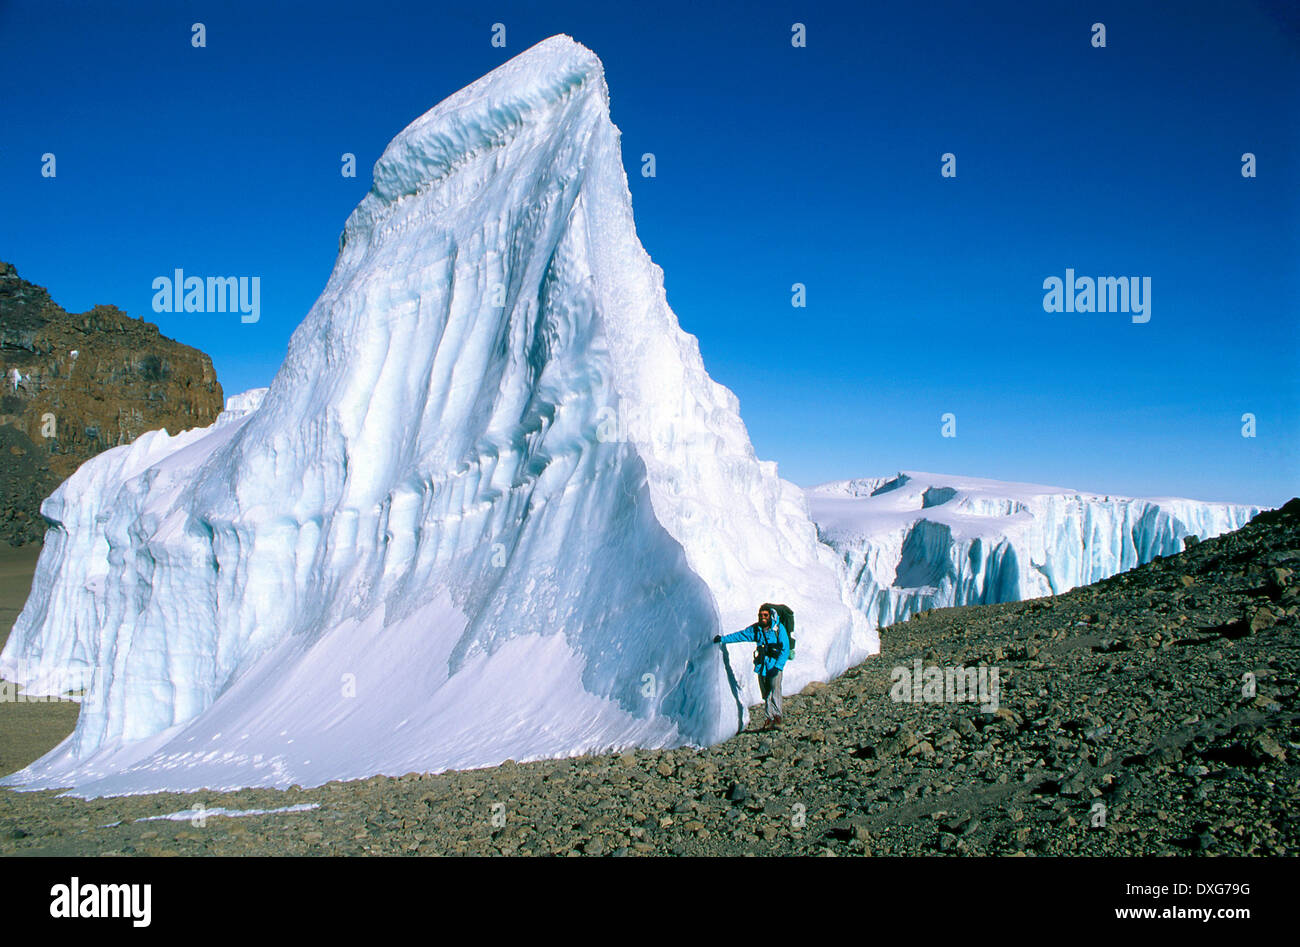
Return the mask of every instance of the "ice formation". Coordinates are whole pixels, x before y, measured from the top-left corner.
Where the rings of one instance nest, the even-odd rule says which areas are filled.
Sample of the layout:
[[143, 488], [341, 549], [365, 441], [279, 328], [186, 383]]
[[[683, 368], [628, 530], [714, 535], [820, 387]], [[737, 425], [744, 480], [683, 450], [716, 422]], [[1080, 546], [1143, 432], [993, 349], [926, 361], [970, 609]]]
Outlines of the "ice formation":
[[49, 530], [30, 597], [0, 658], [0, 671], [35, 692], [56, 686], [69, 667], [94, 670], [74, 735], [8, 781], [12, 786], [70, 786], [79, 795], [290, 784], [466, 767], [624, 747], [712, 743], [735, 732], [758, 693], [744, 654], [731, 666], [710, 637], [752, 623], [759, 602], [786, 601], [799, 616], [799, 656], [787, 669], [786, 692], [832, 676], [879, 648], [862, 615], [849, 606], [838, 556], [818, 540], [803, 493], [754, 456], [734, 395], [706, 375], [696, 340], [681, 330], [665, 299], [661, 272], [639, 244], [601, 63], [588, 49], [561, 35], [538, 44], [417, 118], [391, 142], [374, 168], [373, 188], [347, 220], [329, 283], [292, 338], [285, 361], [266, 392], [235, 399], [209, 429], [152, 433], [91, 459], [44, 503]]
[[1063, 488], [909, 471], [893, 477], [839, 481], [808, 489], [807, 496], [822, 538], [840, 552], [846, 565], [853, 603], [877, 629], [934, 607], [1014, 601], [1059, 593], [1103, 579], [1163, 555], [1182, 551], [1185, 537], [1209, 538], [1241, 527], [1260, 511], [1259, 507], [1171, 498], [1140, 499], [1094, 494]]

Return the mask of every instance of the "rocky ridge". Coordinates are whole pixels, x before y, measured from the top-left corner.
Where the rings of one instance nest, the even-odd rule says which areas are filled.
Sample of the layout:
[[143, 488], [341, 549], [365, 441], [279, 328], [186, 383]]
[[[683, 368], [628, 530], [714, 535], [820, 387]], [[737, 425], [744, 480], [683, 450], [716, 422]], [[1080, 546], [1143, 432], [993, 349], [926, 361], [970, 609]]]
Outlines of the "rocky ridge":
[[171, 433], [212, 423], [223, 408], [223, 394], [209, 355], [160, 335], [157, 325], [132, 317], [112, 305], [98, 305], [83, 313], [69, 313], [52, 300], [46, 289], [22, 279], [12, 264], [0, 261], [0, 539], [15, 545], [42, 539], [45, 527], [39, 513], [40, 502], [86, 459], [113, 446], [129, 443], [146, 431], [165, 428]]

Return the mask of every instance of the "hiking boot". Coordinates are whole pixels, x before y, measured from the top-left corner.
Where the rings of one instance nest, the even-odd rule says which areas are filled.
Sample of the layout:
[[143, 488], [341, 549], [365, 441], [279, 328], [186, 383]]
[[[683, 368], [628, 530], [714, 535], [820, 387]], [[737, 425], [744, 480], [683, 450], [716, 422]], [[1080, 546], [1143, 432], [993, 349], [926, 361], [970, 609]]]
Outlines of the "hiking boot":
[[782, 716], [776, 716], [770, 723], [771, 729], [777, 729], [781, 727], [782, 723]]

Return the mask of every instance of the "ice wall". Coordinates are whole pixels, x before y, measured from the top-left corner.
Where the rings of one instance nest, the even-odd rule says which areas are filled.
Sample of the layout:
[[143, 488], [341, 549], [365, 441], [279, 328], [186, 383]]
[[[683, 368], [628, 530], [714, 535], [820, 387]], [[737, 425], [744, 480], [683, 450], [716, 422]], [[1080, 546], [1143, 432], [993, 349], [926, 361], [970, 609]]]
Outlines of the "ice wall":
[[730, 667], [710, 636], [749, 624], [760, 601], [788, 601], [800, 616], [800, 656], [788, 672], [787, 691], [832, 676], [879, 647], [863, 617], [849, 606], [838, 557], [818, 540], [802, 492], [755, 458], [733, 394], [707, 377], [695, 338], [683, 332], [665, 300], [662, 275], [640, 246], [600, 60], [567, 37], [551, 37], [435, 107], [397, 135], [374, 167], [374, 186], [345, 224], [337, 262], [323, 293], [292, 337], [286, 359], [264, 396], [239, 399], [209, 430], [154, 434], [89, 461], [42, 508], [52, 524], [31, 596], [0, 658], [0, 670], [37, 689], [68, 666], [93, 667], [102, 686], [86, 698], [74, 736], [9, 782], [29, 786], [73, 786], [83, 795], [214, 786], [314, 784], [340, 778], [471, 766], [629, 746], [712, 742], [734, 733], [758, 693], [744, 654]]
[[842, 555], [854, 602], [876, 629], [935, 607], [1012, 601], [1055, 594], [1103, 579], [1158, 557], [1182, 551], [1185, 537], [1208, 538], [1240, 528], [1260, 511], [1259, 507], [1171, 498], [1138, 499], [1088, 493], [1062, 488], [908, 471], [891, 478], [867, 478], [829, 483], [806, 491], [822, 538]]

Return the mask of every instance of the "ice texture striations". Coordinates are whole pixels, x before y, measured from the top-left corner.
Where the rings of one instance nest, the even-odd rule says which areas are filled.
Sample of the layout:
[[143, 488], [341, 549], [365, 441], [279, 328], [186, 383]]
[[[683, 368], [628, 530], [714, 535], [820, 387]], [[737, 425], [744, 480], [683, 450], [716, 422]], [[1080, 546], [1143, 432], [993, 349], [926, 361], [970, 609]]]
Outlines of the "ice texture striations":
[[1062, 488], [908, 471], [891, 478], [866, 478], [828, 483], [805, 491], [822, 538], [842, 555], [854, 603], [877, 629], [935, 607], [1015, 601], [1055, 594], [1098, 581], [1159, 557], [1182, 551], [1186, 536], [1206, 539], [1241, 527], [1260, 511], [1260, 507], [1172, 498], [1138, 499], [1088, 493]]
[[152, 433], [85, 463], [41, 508], [51, 525], [30, 597], [0, 658], [0, 671], [35, 691], [56, 687], [66, 667], [94, 669], [74, 735], [7, 782], [26, 787], [67, 786], [80, 795], [290, 784], [466, 767], [624, 747], [711, 743], [734, 733], [758, 695], [744, 648], [731, 657], [709, 639], [752, 622], [760, 601], [787, 601], [799, 614], [799, 658], [787, 668], [786, 691], [829, 678], [879, 648], [873, 631], [848, 601], [838, 556], [818, 540], [803, 493], [754, 456], [734, 395], [707, 377], [695, 338], [683, 332], [665, 300], [662, 273], [640, 246], [601, 63], [589, 50], [561, 35], [531, 48], [418, 118], [391, 142], [375, 166], [373, 188], [347, 220], [331, 279], [298, 329], [269, 390], [238, 397], [209, 429]]

